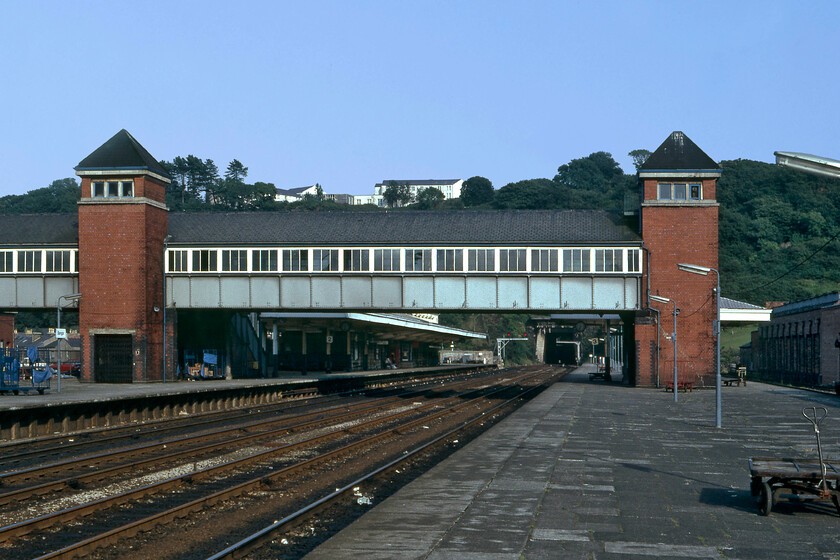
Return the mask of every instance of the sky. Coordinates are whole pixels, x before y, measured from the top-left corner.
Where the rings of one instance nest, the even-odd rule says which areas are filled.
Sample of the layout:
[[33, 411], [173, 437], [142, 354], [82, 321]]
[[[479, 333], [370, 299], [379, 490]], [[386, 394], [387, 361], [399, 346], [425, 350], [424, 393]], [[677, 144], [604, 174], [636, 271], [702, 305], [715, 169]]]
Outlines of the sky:
[[124, 127], [158, 160], [191, 154], [214, 161], [222, 171], [234, 157], [249, 168], [248, 182], [264, 181], [285, 189], [320, 183], [327, 193], [372, 194], [375, 183], [391, 179], [451, 179], [484, 176], [498, 188], [517, 180], [554, 176], [558, 166], [598, 151], [610, 152], [626, 173], [635, 172], [628, 151], [657, 148], [674, 130], [682, 131], [716, 161], [744, 158], [772, 163], [774, 151], [796, 151], [840, 159], [840, 1], [509, 1], [247, 1], [0, 1], [0, 50], [3, 54], [0, 196], [23, 193], [74, 175], [73, 166]]

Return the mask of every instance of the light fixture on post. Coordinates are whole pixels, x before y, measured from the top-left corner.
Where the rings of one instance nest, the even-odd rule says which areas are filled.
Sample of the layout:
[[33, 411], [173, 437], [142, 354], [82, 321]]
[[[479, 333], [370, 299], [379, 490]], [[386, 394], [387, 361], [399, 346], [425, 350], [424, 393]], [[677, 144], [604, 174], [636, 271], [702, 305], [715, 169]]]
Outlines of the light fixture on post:
[[649, 295], [651, 300], [661, 303], [673, 303], [673, 327], [672, 338], [674, 353], [673, 376], [673, 385], [674, 403], [678, 402], [678, 380], [677, 357], [677, 316], [679, 312], [676, 306], [676, 302], [669, 298], [653, 295]]
[[716, 287], [715, 291], [716, 301], [716, 318], [713, 327], [713, 332], [716, 341], [715, 362], [715, 379], [716, 401], [716, 428], [722, 428], [722, 422], [721, 385], [720, 360], [720, 276], [719, 271], [713, 268], [697, 265], [680, 263], [677, 265], [679, 270], [695, 274], [704, 275], [708, 275], [710, 271], [716, 273]]
[[61, 331], [60, 322], [62, 304], [61, 306], [62, 299], [68, 302], [76, 301], [82, 297], [82, 293], [73, 293], [75, 294], [62, 295], [57, 298], [57, 317], [56, 338], [57, 360], [57, 392], [61, 393], [61, 365], [60, 344], [61, 338], [59, 335]]

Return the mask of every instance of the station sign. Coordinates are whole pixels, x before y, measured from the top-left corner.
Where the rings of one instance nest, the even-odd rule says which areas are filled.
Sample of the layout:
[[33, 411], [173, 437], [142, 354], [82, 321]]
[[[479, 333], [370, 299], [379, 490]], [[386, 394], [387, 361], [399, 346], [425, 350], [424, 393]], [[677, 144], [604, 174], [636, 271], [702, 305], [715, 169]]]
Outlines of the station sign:
[[58, 328], [56, 329], [55, 330], [55, 335], [57, 339], [66, 339], [67, 337], [67, 333], [66, 329]]

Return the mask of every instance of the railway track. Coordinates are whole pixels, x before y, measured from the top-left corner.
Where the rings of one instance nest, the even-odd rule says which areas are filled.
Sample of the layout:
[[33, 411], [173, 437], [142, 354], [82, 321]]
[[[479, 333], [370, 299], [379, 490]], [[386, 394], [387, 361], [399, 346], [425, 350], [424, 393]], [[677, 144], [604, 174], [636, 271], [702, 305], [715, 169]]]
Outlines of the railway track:
[[[0, 528], [0, 553], [5, 559], [28, 558], [121, 557], [114, 549], [136, 540], [131, 557], [165, 558], [206, 557], [256, 532], [251, 530], [261, 519], [282, 517], [299, 522], [303, 513], [323, 507], [308, 505], [335, 493], [330, 503], [356, 486], [355, 482], [396, 467], [398, 459], [410, 461], [430, 446], [453, 438], [456, 430], [468, 430], [480, 422], [561, 373], [557, 368], [545, 367], [450, 383], [430, 390], [386, 396], [248, 425], [254, 434], [240, 428], [218, 430], [218, 435], [198, 434], [191, 443], [182, 445], [184, 437], [146, 444], [108, 454], [112, 458], [82, 457], [59, 462], [72, 474], [45, 482], [39, 480], [62, 466], [57, 464], [31, 468], [3, 475], [4, 483], [22, 485], [0, 495], [0, 502], [13, 506], [1, 519], [18, 519]], [[184, 535], [175, 528], [183, 524], [214, 527], [212, 539], [202, 531], [201, 546], [190, 545], [187, 551], [174, 552]], [[30, 506], [33, 496], [47, 494], [41, 507], [45, 508], [55, 495], [69, 494], [78, 504], [44, 513]], [[117, 493], [125, 477], [146, 473], [157, 481], [136, 485], [144, 476], [134, 476], [134, 487]], [[169, 542], [161, 548], [144, 543], [143, 535], [163, 533], [151, 542]], [[138, 460], [137, 453], [156, 455]]]

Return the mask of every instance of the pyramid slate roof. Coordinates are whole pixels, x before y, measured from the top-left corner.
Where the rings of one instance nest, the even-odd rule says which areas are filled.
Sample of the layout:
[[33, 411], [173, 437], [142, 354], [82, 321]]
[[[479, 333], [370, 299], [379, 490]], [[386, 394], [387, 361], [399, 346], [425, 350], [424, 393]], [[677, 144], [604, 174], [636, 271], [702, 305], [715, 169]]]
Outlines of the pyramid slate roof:
[[720, 166], [713, 160], [682, 132], [675, 131], [655, 150], [639, 168], [639, 172], [666, 170], [720, 170]]
[[111, 138], [84, 159], [74, 168], [78, 171], [84, 170], [135, 169], [146, 169], [171, 180], [170, 175], [160, 163], [126, 130], [122, 129]]

